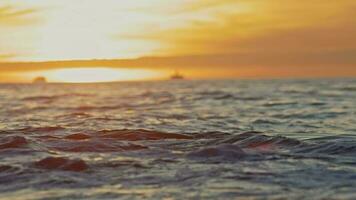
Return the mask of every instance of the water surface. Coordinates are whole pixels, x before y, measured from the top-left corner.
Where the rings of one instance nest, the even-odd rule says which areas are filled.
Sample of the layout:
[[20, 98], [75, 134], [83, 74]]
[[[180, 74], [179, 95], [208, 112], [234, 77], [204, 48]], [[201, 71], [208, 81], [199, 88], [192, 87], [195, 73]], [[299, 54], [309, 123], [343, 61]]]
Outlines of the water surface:
[[142, 82], [95, 84], [0, 84], [0, 199], [140, 199], [144, 198], [159, 199], [227, 199], [237, 198], [256, 199], [352, 199], [356, 198], [356, 100], [356, 79], [326, 79], [322, 80], [238, 80]]

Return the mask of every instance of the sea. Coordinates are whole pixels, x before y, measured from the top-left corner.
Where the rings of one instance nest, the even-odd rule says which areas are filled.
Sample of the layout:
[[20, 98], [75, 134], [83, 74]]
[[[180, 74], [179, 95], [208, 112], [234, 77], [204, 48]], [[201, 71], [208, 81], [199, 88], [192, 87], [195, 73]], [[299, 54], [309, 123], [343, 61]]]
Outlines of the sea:
[[110, 199], [163, 199], [167, 200], [184, 199], [356, 199], [356, 79], [340, 79], [284, 79], [262, 80], [179, 80], [79, 84], [59, 83], [37, 84], [0, 84], [0, 200], [11, 200]]

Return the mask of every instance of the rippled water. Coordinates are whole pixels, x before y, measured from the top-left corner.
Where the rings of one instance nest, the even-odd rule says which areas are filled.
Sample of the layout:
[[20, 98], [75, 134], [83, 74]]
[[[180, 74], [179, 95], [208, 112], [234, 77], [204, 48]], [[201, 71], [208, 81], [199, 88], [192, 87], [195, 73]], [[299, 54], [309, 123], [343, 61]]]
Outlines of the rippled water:
[[98, 84], [62, 84], [28, 85], [1, 84], [0, 89], [0, 199], [161, 199], [228, 199], [237, 198], [260, 199], [356, 199], [356, 80], [331, 79], [327, 80], [257, 80], [177, 81]]

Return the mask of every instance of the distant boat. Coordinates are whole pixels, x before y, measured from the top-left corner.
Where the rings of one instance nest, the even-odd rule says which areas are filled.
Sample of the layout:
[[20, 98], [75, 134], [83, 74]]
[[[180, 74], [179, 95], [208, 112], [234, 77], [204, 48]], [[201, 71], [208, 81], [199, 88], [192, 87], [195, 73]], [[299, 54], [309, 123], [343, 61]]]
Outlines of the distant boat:
[[177, 71], [171, 76], [171, 80], [183, 80], [184, 78], [184, 76]]
[[45, 77], [41, 76], [40, 77], [36, 77], [33, 81], [33, 83], [35, 83], [39, 84], [40, 82], [40, 84], [47, 83], [47, 81]]

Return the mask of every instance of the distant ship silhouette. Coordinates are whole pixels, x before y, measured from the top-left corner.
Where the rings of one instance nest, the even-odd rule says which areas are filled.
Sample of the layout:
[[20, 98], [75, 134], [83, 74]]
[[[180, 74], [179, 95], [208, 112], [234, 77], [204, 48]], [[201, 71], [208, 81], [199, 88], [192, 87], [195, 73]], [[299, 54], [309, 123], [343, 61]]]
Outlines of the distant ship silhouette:
[[177, 71], [175, 71], [175, 73], [170, 77], [172, 81], [173, 80], [183, 80], [184, 78], [184, 76]]
[[45, 77], [41, 76], [39, 77], [35, 77], [37, 78], [33, 79], [33, 83], [47, 83], [47, 81]]

